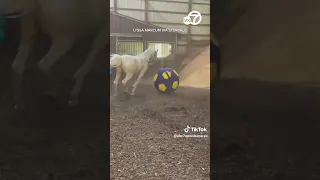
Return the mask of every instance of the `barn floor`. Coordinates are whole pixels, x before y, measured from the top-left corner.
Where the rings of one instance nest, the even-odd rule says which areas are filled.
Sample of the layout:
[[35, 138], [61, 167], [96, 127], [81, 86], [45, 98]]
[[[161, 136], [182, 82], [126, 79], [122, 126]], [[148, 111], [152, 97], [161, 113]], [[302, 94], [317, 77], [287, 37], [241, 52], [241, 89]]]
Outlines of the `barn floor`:
[[246, 80], [220, 80], [211, 91], [211, 102], [212, 109], [211, 118], [213, 150], [213, 171], [214, 179], [233, 180], [233, 179], [246, 180], [292, 180], [296, 179], [315, 180], [320, 178], [319, 164], [320, 160], [319, 152], [320, 148], [318, 140], [320, 125], [319, 121], [320, 115], [319, 111], [320, 105], [320, 89], [316, 86], [288, 85], [272, 84]]
[[[36, 180], [54, 180], [58, 179], [65, 180], [86, 180], [98, 180], [107, 179], [108, 175], [106, 170], [109, 165], [107, 161], [109, 147], [108, 142], [109, 134], [107, 130], [108, 124], [108, 106], [107, 97], [102, 95], [107, 93], [103, 92], [103, 87], [97, 83], [91, 84], [92, 78], [98, 81], [102, 81], [101, 75], [93, 74], [89, 77], [89, 84], [85, 84], [84, 94], [82, 99], [83, 105], [76, 108], [65, 108], [65, 102], [66, 98], [59, 98], [58, 102], [43, 96], [41, 79], [39, 74], [28, 74], [26, 82], [27, 86], [26, 91], [28, 93], [27, 100], [28, 107], [27, 112], [18, 112], [13, 109], [12, 98], [12, 93], [1, 94], [0, 113], [0, 179], [7, 180], [33, 179]], [[94, 92], [90, 87], [95, 87]]]
[[[123, 94], [116, 98], [111, 97], [110, 133], [111, 171], [111, 179], [157, 179], [161, 180], [166, 179], [210, 179], [210, 138], [174, 138], [174, 134], [187, 134], [183, 131], [187, 125], [197, 127], [205, 127], [209, 131], [203, 134], [210, 136], [210, 107], [208, 99], [209, 90], [182, 88], [174, 95], [166, 95], [160, 94], [151, 86], [142, 85], [138, 87], [136, 98]], [[182, 92], [183, 91], [188, 92], [189, 96]], [[198, 96], [189, 95], [193, 93]], [[193, 135], [198, 133], [189, 133]]]
[[[213, 147], [213, 174], [215, 178], [232, 179], [319, 179], [319, 147], [317, 139], [319, 135], [319, 112], [320, 92], [317, 87], [307, 87], [303, 86], [270, 84], [243, 80], [221, 80], [212, 90], [212, 107], [211, 119]], [[96, 81], [105, 81], [100, 76], [92, 74], [83, 94], [91, 94], [82, 98], [85, 104], [81, 107], [72, 109], [57, 108], [43, 104], [41, 96], [35, 96], [40, 92], [34, 91], [33, 99], [34, 105], [28, 114], [17, 114], [12, 108], [9, 94], [2, 99], [0, 109], [0, 174], [3, 179], [37, 179], [41, 180], [52, 175], [63, 180], [70, 179], [106, 179], [105, 169], [109, 165], [106, 161], [108, 154], [104, 153], [109, 149], [106, 139], [108, 135], [106, 130], [108, 119], [106, 115], [107, 103], [103, 102], [106, 98], [101, 91], [105, 89], [98, 86]], [[209, 110], [208, 101], [195, 94], [206, 93], [196, 89], [185, 89], [191, 96], [165, 96], [157, 94], [153, 88], [141, 85], [136, 96], [129, 99], [112, 99], [110, 124], [111, 177], [117, 179], [208, 179], [209, 173], [209, 138], [173, 138], [173, 133], [181, 134], [187, 124], [209, 127]]]

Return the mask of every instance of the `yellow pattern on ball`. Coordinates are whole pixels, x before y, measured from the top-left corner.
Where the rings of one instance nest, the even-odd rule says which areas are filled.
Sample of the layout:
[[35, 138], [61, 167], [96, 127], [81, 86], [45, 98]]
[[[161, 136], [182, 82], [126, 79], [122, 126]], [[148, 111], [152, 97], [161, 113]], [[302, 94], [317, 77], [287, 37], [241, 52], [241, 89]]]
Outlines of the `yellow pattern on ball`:
[[165, 84], [159, 84], [158, 86], [159, 90], [165, 92], [167, 88]]
[[172, 88], [175, 89], [177, 88], [179, 84], [178, 81], [174, 81], [172, 85]]
[[158, 73], [157, 75], [156, 73], [153, 79], [153, 81], [156, 81], [158, 77]]
[[164, 79], [168, 79], [169, 78], [166, 72], [165, 72], [163, 73], [162, 74], [162, 75]]
[[166, 71], [166, 73], [167, 73], [170, 78], [171, 76], [171, 72], [170, 71]]
[[174, 69], [173, 72], [177, 75], [175, 76], [180, 76], [178, 74]]

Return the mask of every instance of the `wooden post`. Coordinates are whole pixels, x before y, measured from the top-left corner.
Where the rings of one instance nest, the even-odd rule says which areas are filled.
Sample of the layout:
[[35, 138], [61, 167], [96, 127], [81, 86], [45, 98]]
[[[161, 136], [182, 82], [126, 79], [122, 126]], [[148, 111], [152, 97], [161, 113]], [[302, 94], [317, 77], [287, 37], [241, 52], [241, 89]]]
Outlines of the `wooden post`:
[[117, 5], [118, 0], [114, 0], [114, 12], [117, 13], [118, 3]]
[[148, 0], [145, 0], [145, 6], [144, 10], [145, 16], [145, 22], [148, 23], [149, 23], [148, 14], [148, 8], [149, 10], [148, 5]]
[[[187, 34], [187, 52], [189, 53], [191, 49], [191, 25], [188, 25]], [[189, 0], [188, 7], [188, 12], [189, 14], [192, 10], [192, 0]]]

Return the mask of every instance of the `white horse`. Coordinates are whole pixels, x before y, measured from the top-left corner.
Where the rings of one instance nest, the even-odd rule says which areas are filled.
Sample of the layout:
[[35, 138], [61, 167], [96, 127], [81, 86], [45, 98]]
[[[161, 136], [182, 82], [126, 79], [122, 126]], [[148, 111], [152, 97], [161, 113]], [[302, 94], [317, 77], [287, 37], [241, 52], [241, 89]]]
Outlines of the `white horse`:
[[122, 82], [123, 85], [126, 86], [126, 84], [136, 73], [140, 73], [136, 81], [133, 85], [133, 89], [132, 90], [131, 95], [135, 95], [135, 92], [137, 87], [140, 82], [141, 79], [144, 75], [148, 69], [149, 65], [154, 63], [153, 62], [157, 59], [157, 51], [159, 50], [156, 50], [151, 47], [150, 47], [142, 53], [136, 56], [129, 55], [125, 55], [113, 54], [110, 60], [110, 66], [116, 68], [116, 76], [114, 82], [114, 96], [118, 96], [118, 93], [117, 86], [119, 82], [121, 75], [122, 71], [124, 71], [126, 75]]
[[105, 0], [0, 0], [0, 15], [9, 18], [21, 18], [21, 40], [18, 53], [13, 62], [13, 69], [15, 73], [14, 91], [15, 107], [23, 110], [25, 106], [22, 94], [22, 76], [25, 69], [25, 63], [35, 41], [36, 25], [40, 27], [43, 31], [49, 35], [52, 43], [49, 52], [42, 58], [38, 64], [38, 68], [42, 71], [50, 75], [49, 71], [51, 66], [55, 64], [62, 56], [70, 50], [78, 37], [85, 36], [94, 37], [94, 41], [87, 57], [84, 63], [74, 75], [76, 83], [71, 92], [69, 105], [78, 105], [78, 96], [80, 92], [84, 77], [90, 70], [94, 59], [99, 51], [107, 44], [109, 44], [109, 2]]

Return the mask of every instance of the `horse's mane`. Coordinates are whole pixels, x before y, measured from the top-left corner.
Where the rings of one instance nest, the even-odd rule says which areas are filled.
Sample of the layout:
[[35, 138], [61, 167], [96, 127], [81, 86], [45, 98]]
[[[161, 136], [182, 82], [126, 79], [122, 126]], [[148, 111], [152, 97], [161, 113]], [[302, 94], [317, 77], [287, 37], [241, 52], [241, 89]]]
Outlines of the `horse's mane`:
[[137, 56], [137, 57], [141, 57], [145, 59], [149, 59], [155, 52], [156, 50], [154, 48], [150, 47], [142, 53], [138, 55]]

